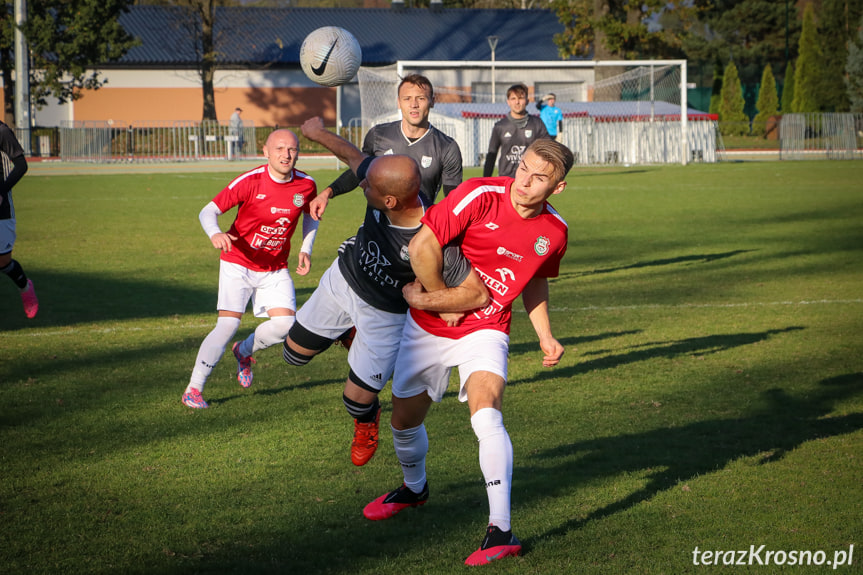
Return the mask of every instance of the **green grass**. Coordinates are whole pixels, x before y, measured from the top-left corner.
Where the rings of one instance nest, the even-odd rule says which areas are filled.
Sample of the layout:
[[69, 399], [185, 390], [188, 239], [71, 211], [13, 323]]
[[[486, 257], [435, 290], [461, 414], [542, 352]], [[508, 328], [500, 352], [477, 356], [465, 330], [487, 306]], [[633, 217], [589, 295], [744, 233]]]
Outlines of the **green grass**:
[[[481, 568], [488, 573], [704, 573], [718, 568], [692, 565], [693, 550], [824, 550], [828, 559], [855, 544], [854, 563], [836, 572], [860, 572], [863, 553], [863, 164], [850, 162], [768, 163], [575, 170], [566, 191], [552, 201], [570, 224], [570, 245], [559, 277], [551, 285], [552, 323], [567, 352], [557, 369], [543, 369], [536, 340], [524, 311], [515, 314], [504, 415], [514, 446], [513, 522], [526, 554]], [[287, 367], [276, 347], [259, 354], [254, 387], [239, 388], [229, 352], [205, 388], [210, 410], [192, 411], [179, 404], [198, 346], [213, 325], [218, 261], [197, 222], [197, 212], [234, 173], [26, 177], [15, 189], [19, 236], [15, 254], [36, 283], [42, 306], [38, 318], [27, 321], [12, 283], [0, 279], [0, 573], [346, 573], [355, 574], [454, 573], [479, 542], [488, 514], [467, 408], [451, 392], [428, 415], [430, 502], [382, 523], [362, 519], [362, 506], [401, 481], [388, 427], [383, 425], [380, 451], [368, 465], [356, 469], [348, 459], [352, 425], [340, 401], [347, 355], [335, 348], [302, 369]], [[363, 198], [354, 193], [332, 202], [319, 233], [311, 275], [295, 278], [300, 302], [306, 300], [340, 244], [359, 224]], [[822, 572], [832, 568], [757, 566], [729, 568], [735, 573]], [[239, 336], [249, 334], [258, 320], [245, 318]], [[336, 173], [320, 171], [315, 177], [325, 185]], [[389, 416], [389, 388], [381, 399]]]

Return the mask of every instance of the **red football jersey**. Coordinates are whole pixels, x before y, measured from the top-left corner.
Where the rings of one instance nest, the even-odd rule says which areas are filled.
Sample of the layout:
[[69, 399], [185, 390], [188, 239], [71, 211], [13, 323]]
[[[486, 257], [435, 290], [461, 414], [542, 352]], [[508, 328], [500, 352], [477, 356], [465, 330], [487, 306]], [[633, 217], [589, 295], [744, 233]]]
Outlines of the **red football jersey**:
[[280, 182], [273, 180], [265, 165], [238, 176], [212, 200], [223, 214], [238, 205], [237, 215], [228, 233], [237, 237], [230, 251], [221, 253], [221, 260], [242, 265], [254, 271], [271, 271], [287, 267], [287, 262], [290, 251], [290, 240], [303, 213], [309, 214], [309, 203], [316, 195], [316, 185], [314, 180], [304, 172], [294, 169], [290, 181]]
[[540, 214], [532, 219], [523, 219], [512, 205], [509, 191], [513, 178], [469, 178], [438, 204], [427, 211], [422, 220], [435, 235], [440, 244], [444, 245], [461, 236], [461, 249], [487, 286], [492, 300], [487, 307], [467, 316], [458, 327], [448, 327], [436, 313], [410, 309], [411, 315], [421, 327], [432, 334], [455, 339], [479, 329], [495, 329], [509, 333], [511, 320], [511, 305], [533, 277], [554, 277], [558, 275], [560, 262], [567, 248], [568, 228], [562, 217], [546, 202]]

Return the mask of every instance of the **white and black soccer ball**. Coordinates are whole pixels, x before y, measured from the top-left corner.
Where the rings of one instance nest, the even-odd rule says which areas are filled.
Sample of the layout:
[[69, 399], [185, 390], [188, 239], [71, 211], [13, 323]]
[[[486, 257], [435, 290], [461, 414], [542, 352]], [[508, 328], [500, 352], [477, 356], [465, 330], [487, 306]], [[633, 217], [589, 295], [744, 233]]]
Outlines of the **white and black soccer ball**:
[[316, 29], [306, 37], [300, 49], [300, 64], [307, 77], [316, 83], [325, 86], [338, 86], [349, 82], [356, 74], [361, 64], [362, 58], [362, 52], [359, 44], [354, 36], [348, 31], [342, 28], [333, 26], [327, 26]]

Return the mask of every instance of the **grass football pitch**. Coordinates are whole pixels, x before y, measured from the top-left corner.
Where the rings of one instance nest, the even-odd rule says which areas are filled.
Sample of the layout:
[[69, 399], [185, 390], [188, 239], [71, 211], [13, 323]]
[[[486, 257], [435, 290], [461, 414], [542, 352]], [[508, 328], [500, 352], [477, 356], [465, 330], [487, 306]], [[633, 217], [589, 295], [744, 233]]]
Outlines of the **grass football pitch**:
[[[566, 192], [551, 201], [569, 223], [570, 243], [559, 277], [551, 281], [551, 315], [555, 334], [568, 350], [558, 368], [544, 370], [534, 332], [519, 302], [514, 319], [504, 419], [514, 445], [513, 526], [525, 553], [481, 568], [488, 573], [707, 573], [721, 570], [742, 573], [862, 572], [863, 548], [863, 162], [771, 162], [573, 170]], [[380, 450], [367, 466], [356, 468], [348, 460], [352, 426], [341, 401], [347, 353], [334, 347], [302, 369], [284, 364], [279, 346], [258, 353], [254, 386], [243, 390], [237, 383], [229, 350], [204, 389], [211, 408], [195, 412], [179, 403], [200, 343], [214, 324], [218, 258], [199, 226], [196, 213], [240, 170], [230, 172], [79, 175], [27, 175], [14, 190], [19, 225], [15, 254], [36, 284], [41, 306], [37, 319], [26, 320], [14, 284], [0, 277], [0, 573], [159, 573], [448, 574], [463, 571], [463, 560], [480, 544], [487, 518], [487, 503], [467, 410], [451, 391], [428, 415], [430, 502], [387, 521], [369, 522], [360, 515], [365, 504], [402, 481], [389, 430], [389, 386], [384, 392]], [[343, 240], [354, 233], [362, 218], [363, 195], [356, 193], [334, 199], [322, 223], [309, 277], [294, 276], [300, 303], [306, 300]], [[246, 316], [237, 337], [246, 337], [259, 321]], [[325, 186], [337, 172], [316, 169], [312, 174]]]

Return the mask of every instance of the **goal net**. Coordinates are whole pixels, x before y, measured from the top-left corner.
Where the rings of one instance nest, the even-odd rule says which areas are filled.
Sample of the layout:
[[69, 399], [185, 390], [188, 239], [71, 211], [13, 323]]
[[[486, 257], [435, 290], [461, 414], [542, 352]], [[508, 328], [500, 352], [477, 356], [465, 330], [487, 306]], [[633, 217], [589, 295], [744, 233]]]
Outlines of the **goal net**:
[[459, 142], [465, 166], [482, 166], [494, 124], [509, 112], [505, 93], [512, 84], [521, 83], [528, 87], [528, 113], [538, 115], [537, 101], [552, 92], [564, 117], [562, 130], [557, 139], [572, 149], [578, 164], [637, 164], [686, 163], [692, 161], [717, 161], [716, 117], [694, 110], [687, 110], [685, 60], [662, 61], [492, 62], [458, 62], [402, 61], [387, 67], [362, 67], [358, 73], [363, 134], [374, 125], [401, 119], [397, 104], [397, 87], [400, 79], [409, 74], [418, 73], [428, 77], [435, 89], [435, 105], [430, 114], [430, 123]]

